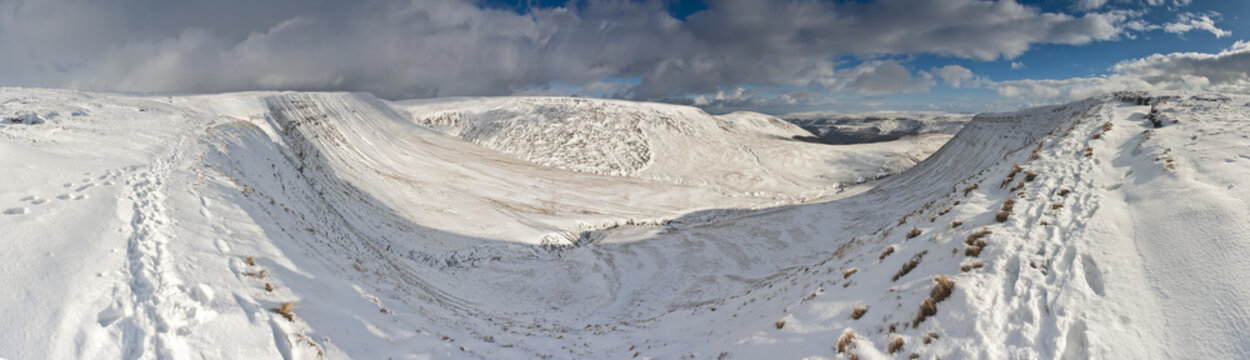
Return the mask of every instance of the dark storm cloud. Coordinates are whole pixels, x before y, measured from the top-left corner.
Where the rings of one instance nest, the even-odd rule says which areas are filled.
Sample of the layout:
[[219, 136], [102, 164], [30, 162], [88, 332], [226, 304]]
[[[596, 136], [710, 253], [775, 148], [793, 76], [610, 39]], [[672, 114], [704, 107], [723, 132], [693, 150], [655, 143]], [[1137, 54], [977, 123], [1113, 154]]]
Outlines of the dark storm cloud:
[[850, 57], [866, 59], [924, 53], [980, 60], [1016, 57], [1037, 44], [1079, 44], [1119, 38], [1137, 15], [1123, 10], [1075, 15], [1048, 13], [1010, 1], [952, 0], [886, 0], [844, 4], [814, 0], [770, 1], [710, 0], [705, 10], [680, 21], [670, 16], [663, 2], [591, 0], [565, 8], [538, 8], [523, 13], [479, 7], [476, 3], [454, 0], [387, 1], [229, 1], [209, 2], [136, 0], [0, 0], [0, 85], [69, 86], [82, 89], [166, 92], [209, 92], [263, 89], [338, 90], [369, 91], [388, 98], [511, 94], [552, 83], [583, 85], [609, 78], [638, 78], [642, 81], [626, 91], [628, 97], [653, 99], [708, 93], [744, 85], [801, 87], [808, 90], [865, 93], [924, 91], [935, 82], [929, 72], [913, 72], [893, 60], [876, 60], [845, 67], [835, 59]]

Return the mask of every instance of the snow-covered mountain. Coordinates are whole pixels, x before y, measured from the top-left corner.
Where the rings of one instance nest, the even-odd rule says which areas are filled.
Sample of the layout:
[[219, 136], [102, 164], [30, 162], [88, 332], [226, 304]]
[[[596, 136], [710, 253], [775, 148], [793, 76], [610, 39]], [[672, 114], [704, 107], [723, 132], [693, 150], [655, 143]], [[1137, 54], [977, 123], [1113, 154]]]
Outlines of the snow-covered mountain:
[[783, 115], [784, 119], [797, 125], [817, 135], [822, 141], [835, 144], [853, 144], [896, 140], [904, 137], [929, 134], [956, 134], [973, 116], [969, 114], [962, 114], [918, 111], [908, 112], [883, 111], [857, 114], [848, 114], [825, 112], [808, 112]]
[[753, 196], [788, 197], [781, 194], [802, 194], [807, 197], [821, 196], [848, 184], [896, 173], [910, 167], [941, 146], [949, 136], [931, 136], [885, 144], [869, 144], [846, 147], [833, 147], [796, 140], [813, 134], [783, 120], [763, 114], [740, 112], [714, 117], [694, 107], [597, 99], [538, 97], [497, 97], [490, 98], [446, 99], [408, 101], [397, 104], [418, 124], [540, 165], [587, 173], [633, 177], [660, 182], [708, 187], [728, 193], [747, 193]]
[[[1250, 97], [1212, 94], [1154, 96], [1129, 92], [1011, 113], [979, 115], [932, 156], [898, 175], [811, 201], [808, 185], [776, 186], [783, 181], [816, 183], [811, 174], [844, 174], [840, 163], [795, 170], [766, 160], [735, 163], [734, 145], [800, 152], [807, 162], [831, 152], [877, 160], [909, 151], [807, 144], [784, 138], [792, 129], [754, 113], [711, 117], [692, 109], [648, 104], [544, 98], [447, 100], [391, 104], [363, 94], [251, 93], [177, 97], [94, 94], [51, 90], [0, 89], [0, 115], [36, 114], [44, 123], [0, 123], [1, 238], [9, 259], [0, 266], [0, 283], [13, 290], [0, 309], [0, 358], [849, 358], [1243, 358], [1250, 355], [1243, 331], [1249, 326], [1250, 193], [1241, 183], [1250, 177]], [[754, 183], [716, 181], [732, 166], [761, 178], [759, 196], [732, 188]], [[680, 136], [715, 136], [690, 142], [684, 151], [712, 153], [699, 163], [683, 157]], [[547, 145], [568, 137], [563, 146], [602, 152], [584, 157]], [[650, 158], [636, 166], [617, 160], [646, 152]], [[603, 133], [640, 135], [612, 144]]]

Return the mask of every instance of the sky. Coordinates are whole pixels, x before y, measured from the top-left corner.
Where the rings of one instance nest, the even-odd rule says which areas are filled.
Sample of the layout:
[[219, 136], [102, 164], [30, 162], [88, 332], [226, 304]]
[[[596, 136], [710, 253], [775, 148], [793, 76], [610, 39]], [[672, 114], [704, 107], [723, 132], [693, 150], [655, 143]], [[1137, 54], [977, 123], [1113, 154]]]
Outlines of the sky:
[[0, 0], [0, 86], [48, 87], [139, 93], [206, 93], [259, 90], [365, 91], [390, 100], [452, 96], [541, 95], [601, 97], [695, 105], [714, 113], [747, 110], [778, 114], [803, 111], [859, 112], [880, 110], [993, 111], [1069, 101], [1117, 90], [1202, 90], [1248, 92], [1250, 81], [1250, 1], [1174, 0], [687, 0], [665, 1], [584, 0], [570, 1], [512, 0], [265, 0], [188, 1], [184, 0]]

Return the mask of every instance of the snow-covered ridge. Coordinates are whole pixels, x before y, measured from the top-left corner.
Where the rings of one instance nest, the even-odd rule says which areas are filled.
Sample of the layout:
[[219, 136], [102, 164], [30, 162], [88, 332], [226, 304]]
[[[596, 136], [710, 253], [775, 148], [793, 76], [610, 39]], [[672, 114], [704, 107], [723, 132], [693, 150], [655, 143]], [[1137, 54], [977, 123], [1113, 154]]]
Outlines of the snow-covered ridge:
[[[0, 176], [0, 226], [9, 261], [0, 266], [0, 282], [20, 290], [1, 307], [0, 358], [401, 358], [407, 356], [438, 358], [862, 358], [1245, 358], [1250, 267], [1250, 193], [1243, 182], [1250, 177], [1250, 96], [1118, 94], [1062, 105], [978, 116], [929, 159], [854, 196], [805, 203], [731, 194], [725, 182], [693, 185], [648, 179], [648, 172], [693, 176], [660, 166], [664, 154], [695, 164], [747, 167], [727, 160], [696, 162], [652, 143], [654, 159], [638, 176], [607, 176], [540, 165], [414, 124], [408, 114], [366, 94], [261, 93], [182, 97], [134, 97], [45, 90], [0, 89], [4, 113], [39, 113], [45, 124], [0, 124]], [[745, 143], [765, 165], [780, 158], [759, 149], [792, 149], [768, 117], [734, 113], [715, 120], [763, 140]], [[852, 161], [817, 162], [798, 156], [813, 169], [855, 169]], [[855, 155], [874, 148], [804, 144]], [[933, 290], [940, 274], [954, 285], [948, 293]], [[286, 315], [270, 310], [289, 302], [296, 306]]]

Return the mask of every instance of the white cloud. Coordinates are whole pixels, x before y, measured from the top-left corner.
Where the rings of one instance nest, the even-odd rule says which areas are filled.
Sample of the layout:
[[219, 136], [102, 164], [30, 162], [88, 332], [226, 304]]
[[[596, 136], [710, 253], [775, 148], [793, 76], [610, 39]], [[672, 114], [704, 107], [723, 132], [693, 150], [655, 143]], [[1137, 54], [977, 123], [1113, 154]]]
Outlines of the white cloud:
[[[625, 93], [631, 98], [654, 99], [710, 92], [746, 85], [802, 87], [820, 91], [841, 90], [859, 93], [924, 91], [934, 81], [928, 72], [910, 72], [896, 62], [880, 62], [868, 69], [835, 70], [837, 58], [879, 59], [897, 55], [932, 54], [980, 60], [1013, 59], [1037, 44], [1084, 44], [1121, 39], [1141, 14], [1121, 10], [1077, 15], [1047, 12], [1009, 0], [878, 0], [870, 2], [707, 0], [707, 9], [681, 21], [670, 16], [663, 1], [632, 2], [589, 0], [568, 8], [542, 8], [519, 12], [483, 8], [471, 0], [369, 0], [334, 2], [223, 0], [209, 3], [178, 2], [152, 7], [149, 0], [4, 0], [0, 4], [0, 82], [7, 85], [68, 86], [85, 89], [166, 92], [209, 92], [264, 89], [369, 91], [387, 98], [509, 94], [543, 88], [549, 84], [586, 85], [612, 77], [642, 79]], [[883, 81], [876, 85], [848, 75]]]
[[1091, 10], [1100, 8], [1107, 4], [1108, 0], [1076, 0], [1074, 5], [1077, 9], [1082, 10]]
[[1190, 52], [1186, 53], [1155, 54], [1148, 57], [1120, 62], [1111, 68], [1111, 73], [1105, 76], [1076, 78], [1056, 80], [1022, 80], [999, 82], [993, 85], [1001, 96], [1048, 102], [1073, 100], [1115, 91], [1128, 90], [1211, 90], [1243, 92], [1250, 91], [1250, 42], [1239, 41], [1228, 49], [1215, 54]]
[[1218, 38], [1220, 38], [1231, 35], [1231, 32], [1217, 27], [1214, 20], [1211, 15], [1190, 13], [1183, 13], [1178, 16], [1176, 21], [1163, 25], [1162, 29], [1167, 32], [1182, 35], [1190, 31], [1200, 30], [1209, 32]]
[[1014, 70], [1018, 70], [1025, 69], [1026, 65], [1020, 62], [1013, 62], [1010, 64], [1010, 68]]
[[977, 79], [977, 78], [970, 69], [957, 65], [948, 65], [941, 68], [933, 68], [930, 72], [943, 80], [943, 82], [954, 88], [959, 88], [971, 80]]
[[1190, 5], [1192, 2], [1192, 0], [1174, 0], [1170, 1], [1166, 0], [1145, 0], [1147, 5], [1156, 6], [1168, 5], [1171, 7], [1182, 7]]

